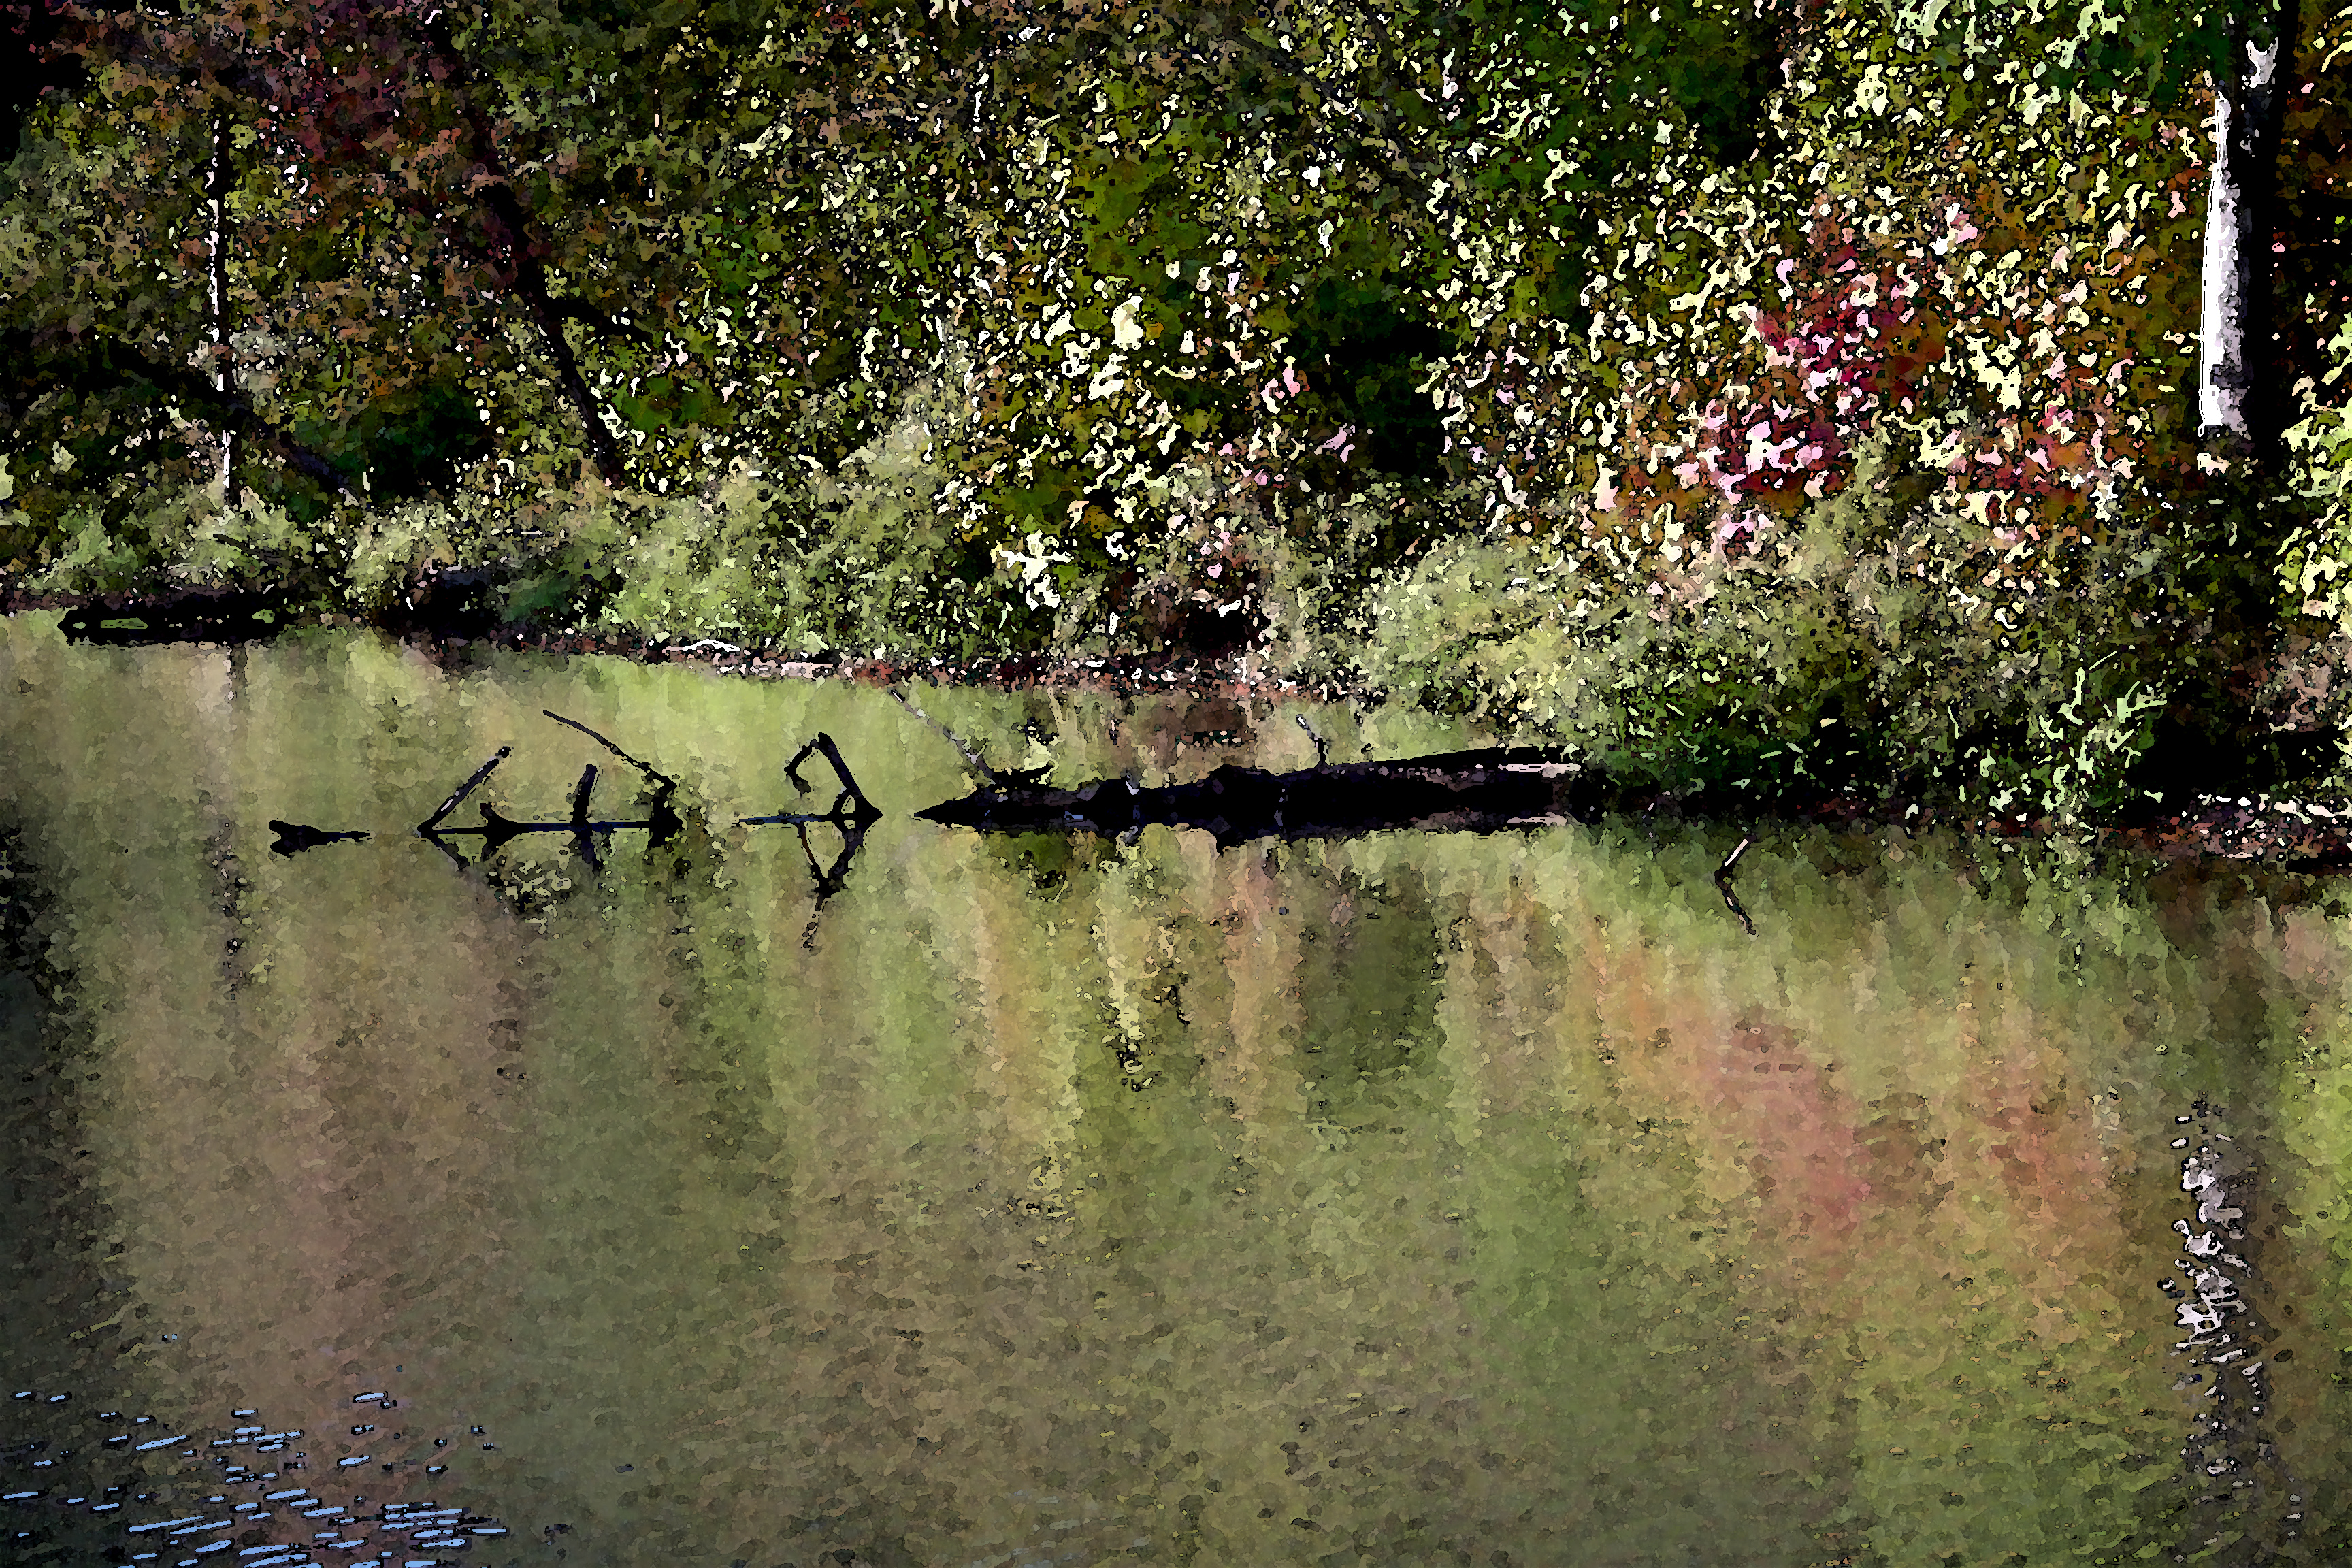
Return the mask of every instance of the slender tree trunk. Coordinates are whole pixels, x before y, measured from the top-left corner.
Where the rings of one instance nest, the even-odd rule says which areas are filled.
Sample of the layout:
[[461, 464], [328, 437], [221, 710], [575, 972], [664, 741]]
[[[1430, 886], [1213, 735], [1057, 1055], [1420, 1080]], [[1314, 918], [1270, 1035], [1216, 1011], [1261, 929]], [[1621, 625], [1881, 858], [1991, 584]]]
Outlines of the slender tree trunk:
[[513, 290], [525, 306], [539, 331], [561, 392], [581, 421], [590, 457], [607, 483], [617, 488], [627, 483], [626, 468], [617, 444], [565, 334], [562, 312], [551, 294], [544, 260], [497, 145], [491, 121], [472, 93], [476, 74], [457, 46], [446, 14], [436, 8], [425, 20], [425, 37], [447, 68], [470, 138], [474, 156], [490, 178], [483, 191], [485, 227], [493, 253], [500, 258]]
[[[229, 182], [229, 122], [226, 113], [216, 112], [213, 120], [212, 149], [205, 177], [208, 309], [212, 353], [211, 381], [215, 391], [226, 399], [231, 389], [227, 275], [228, 244], [226, 202]], [[239, 499], [236, 472], [237, 437], [235, 425], [224, 424], [219, 435], [218, 478], [225, 505], [234, 506]]]
[[2272, 337], [2276, 129], [2291, 71], [2296, 19], [2293, 0], [2255, 0], [2231, 24], [2231, 74], [2216, 84], [2212, 157], [2203, 261], [2198, 413], [2200, 434], [2206, 441], [2257, 458], [2269, 455], [2278, 440], [2280, 399], [2266, 383]]
[[561, 317], [547, 289], [544, 267], [534, 258], [520, 268], [516, 286], [541, 334], [543, 346], [556, 372], [558, 384], [582, 422], [592, 458], [605, 481], [615, 488], [627, 484], [627, 474], [618, 447], [587, 384], [565, 333]]

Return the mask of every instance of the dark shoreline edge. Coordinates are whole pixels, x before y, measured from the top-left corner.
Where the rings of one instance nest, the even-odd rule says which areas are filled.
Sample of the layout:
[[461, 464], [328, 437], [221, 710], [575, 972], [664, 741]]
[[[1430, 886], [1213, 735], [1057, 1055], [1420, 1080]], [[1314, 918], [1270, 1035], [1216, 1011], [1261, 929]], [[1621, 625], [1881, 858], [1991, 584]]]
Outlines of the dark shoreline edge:
[[[399, 640], [446, 668], [490, 651], [614, 658], [639, 663], [699, 665], [715, 673], [761, 679], [841, 679], [878, 688], [913, 680], [946, 686], [1062, 689], [1115, 695], [1336, 703], [1377, 701], [1381, 694], [1338, 680], [1292, 679], [1255, 651], [1219, 656], [1166, 652], [1118, 658], [1029, 655], [966, 661], [803, 654], [724, 641], [540, 629], [525, 626], [438, 625], [407, 617], [361, 617], [296, 607], [287, 596], [257, 590], [200, 587], [165, 595], [131, 594], [40, 597], [0, 593], [0, 616], [56, 613], [67, 641], [92, 646], [247, 645], [309, 630], [372, 630]], [[2294, 874], [2352, 874], [2352, 801], [2314, 802], [2205, 797], [2194, 813], [2130, 814], [2087, 825], [2091, 847], [2175, 861], [2193, 859], [2263, 864]], [[1840, 833], [1942, 828], [1998, 840], [2034, 842], [2063, 830], [2050, 819], [1834, 794], [1764, 802], [1714, 798], [1696, 792], [1609, 787], [1596, 778], [1580, 795], [1594, 816], [1654, 824], [1700, 822], [1744, 826], [1819, 827]]]

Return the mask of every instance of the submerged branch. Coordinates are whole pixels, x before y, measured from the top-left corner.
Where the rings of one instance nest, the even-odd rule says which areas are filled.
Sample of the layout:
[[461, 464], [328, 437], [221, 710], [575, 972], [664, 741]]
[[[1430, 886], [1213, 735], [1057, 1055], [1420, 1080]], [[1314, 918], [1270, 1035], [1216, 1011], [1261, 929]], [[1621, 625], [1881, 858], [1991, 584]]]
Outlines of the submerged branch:
[[266, 826], [278, 837], [270, 847], [271, 853], [289, 858], [293, 855], [331, 843], [365, 841], [372, 836], [365, 830], [335, 831], [271, 818]]
[[1037, 783], [1048, 771], [1047, 767], [999, 773], [989, 765], [975, 750], [945, 726], [933, 719], [894, 687], [888, 694], [910, 713], [947, 739], [992, 789]]
[[548, 710], [542, 710], [543, 715], [589, 736], [615, 756], [670, 789], [676, 789], [677, 781], [625, 752], [606, 737], [581, 722]]
[[1751, 844], [1752, 838], [1744, 835], [1715, 872], [1713, 879], [1727, 909], [1738, 917], [1748, 935], [1752, 937], [1757, 934], [1755, 924], [1732, 889], [1731, 882], [1737, 863]]
[[[866, 796], [830, 734], [820, 731], [791, 758], [782, 770], [797, 792], [806, 795], [810, 786], [798, 770], [812, 754], [822, 754], [834, 770], [841, 787], [831, 807], [824, 813], [782, 813], [737, 819], [740, 826], [785, 825], [793, 826], [814, 882], [815, 899], [802, 946], [813, 952], [818, 921], [826, 902], [845, 887], [849, 868], [862, 847], [869, 827], [883, 816]], [[842, 836], [841, 847], [830, 868], [821, 865], [808, 838], [808, 826], [821, 824], [833, 826]]]
[[842, 787], [831, 808], [824, 813], [784, 813], [737, 818], [739, 826], [832, 824], [847, 829], [850, 825], [865, 825], [879, 819], [881, 814], [864, 795], [830, 735], [822, 731], [799, 750], [784, 767], [785, 775], [798, 792], [805, 795], [810, 787], [799, 772], [800, 764], [813, 754], [823, 754], [833, 768]]
[[595, 836], [625, 830], [646, 830], [653, 846], [666, 843], [682, 829], [684, 823], [673, 802], [678, 781], [626, 752], [604, 736], [582, 723], [545, 710], [545, 715], [588, 735], [656, 783], [646, 818], [639, 820], [595, 820], [590, 816], [590, 804], [599, 770], [587, 763], [573, 791], [569, 816], [562, 821], [531, 822], [507, 817], [488, 802], [479, 807], [481, 824], [471, 827], [446, 827], [441, 825], [511, 752], [511, 747], [502, 747], [415, 830], [455, 858], [446, 841], [460, 837], [480, 837], [485, 858], [516, 837], [540, 833], [567, 833], [593, 869], [602, 868]]
[[808, 951], [814, 951], [814, 938], [821, 913], [827, 901], [845, 888], [849, 868], [863, 847], [872, 818], [855, 817], [836, 825], [842, 833], [842, 846], [830, 868], [821, 866], [808, 839], [806, 823], [793, 825], [814, 882], [815, 896], [809, 921], [803, 931], [803, 947]]
[[[447, 816], [474, 792], [511, 752], [511, 747], [502, 745], [492, 757], [478, 768], [423, 822], [415, 830], [420, 836], [430, 836]], [[485, 807], [486, 819], [489, 814]]]

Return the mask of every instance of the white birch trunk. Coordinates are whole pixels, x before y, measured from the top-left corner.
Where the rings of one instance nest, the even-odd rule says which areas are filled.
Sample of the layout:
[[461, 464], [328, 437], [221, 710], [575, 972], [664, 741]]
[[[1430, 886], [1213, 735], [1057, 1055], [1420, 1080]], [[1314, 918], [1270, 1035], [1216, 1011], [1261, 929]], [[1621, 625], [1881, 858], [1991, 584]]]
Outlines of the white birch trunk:
[[[213, 347], [211, 380], [215, 390], [226, 396], [231, 386], [228, 331], [226, 198], [229, 177], [227, 161], [227, 121], [225, 116], [215, 117], [212, 153], [205, 181], [209, 329]], [[217, 479], [225, 505], [235, 505], [238, 498], [235, 478], [236, 432], [225, 416], [218, 447]]]
[[2201, 280], [2199, 393], [2200, 435], [2251, 446], [2263, 435], [2254, 428], [2255, 385], [2266, 322], [2270, 276], [2267, 233], [2262, 221], [2267, 204], [2279, 59], [2289, 31], [2284, 26], [2265, 46], [2242, 43], [2235, 80], [2216, 82], [2212, 157]]

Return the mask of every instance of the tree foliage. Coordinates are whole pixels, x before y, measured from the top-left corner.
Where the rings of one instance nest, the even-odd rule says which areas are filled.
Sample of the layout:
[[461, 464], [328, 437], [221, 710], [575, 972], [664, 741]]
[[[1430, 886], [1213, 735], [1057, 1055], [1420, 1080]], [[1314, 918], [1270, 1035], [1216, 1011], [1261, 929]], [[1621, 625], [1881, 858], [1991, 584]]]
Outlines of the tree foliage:
[[[2226, 489], [2203, 462], [2189, 409], [2210, 83], [2258, 16], [2116, 0], [1876, 4], [1293, 0], [1164, 9], [1107, 0], [656, 4], [538, 0], [446, 10], [421, 0], [152, 0], [145, 6], [32, 10], [44, 79], [0, 187], [2, 564], [16, 583], [53, 591], [245, 573], [363, 605], [448, 567], [487, 569], [505, 615], [914, 652], [1265, 646], [1336, 673], [1429, 680], [1517, 722], [1624, 738], [1632, 695], [1595, 725], [1487, 682], [1451, 632], [1409, 648], [1382, 607], [1466, 550], [1502, 575], [1469, 601], [1507, 622], [1526, 583], [1576, 577], [1498, 647], [1554, 685], [1592, 605], [1628, 605], [1648, 626], [1755, 625], [1765, 682], [1699, 674], [1730, 781], [1783, 734], [1782, 702], [1876, 739], [1841, 765], [1890, 787], [1930, 720], [1896, 668], [1978, 637], [1931, 617], [1888, 641], [1822, 639], [1822, 570], [1748, 572], [1822, 537], [1870, 452], [1875, 536], [1901, 539], [1911, 579], [1979, 599], [2043, 673], [1992, 690], [1978, 740], [2031, 775], [2032, 737], [2085, 702], [2204, 704], [2263, 651], [2281, 607], [2336, 614], [2342, 525], [2344, 16], [2303, 18], [2278, 187], [2279, 384], [2301, 387], [2291, 481], [2268, 497]], [[1686, 613], [1738, 580], [1796, 618]], [[2228, 647], [2195, 668], [2162, 652], [2203, 626]], [[2094, 622], [2075, 612], [2127, 580], [2140, 597]], [[2138, 766], [2160, 721], [2114, 750]], [[2245, 549], [2217, 545], [2260, 500]], [[1880, 673], [1836, 678], [1832, 646]], [[1678, 632], [1635, 661], [1684, 658]]]

